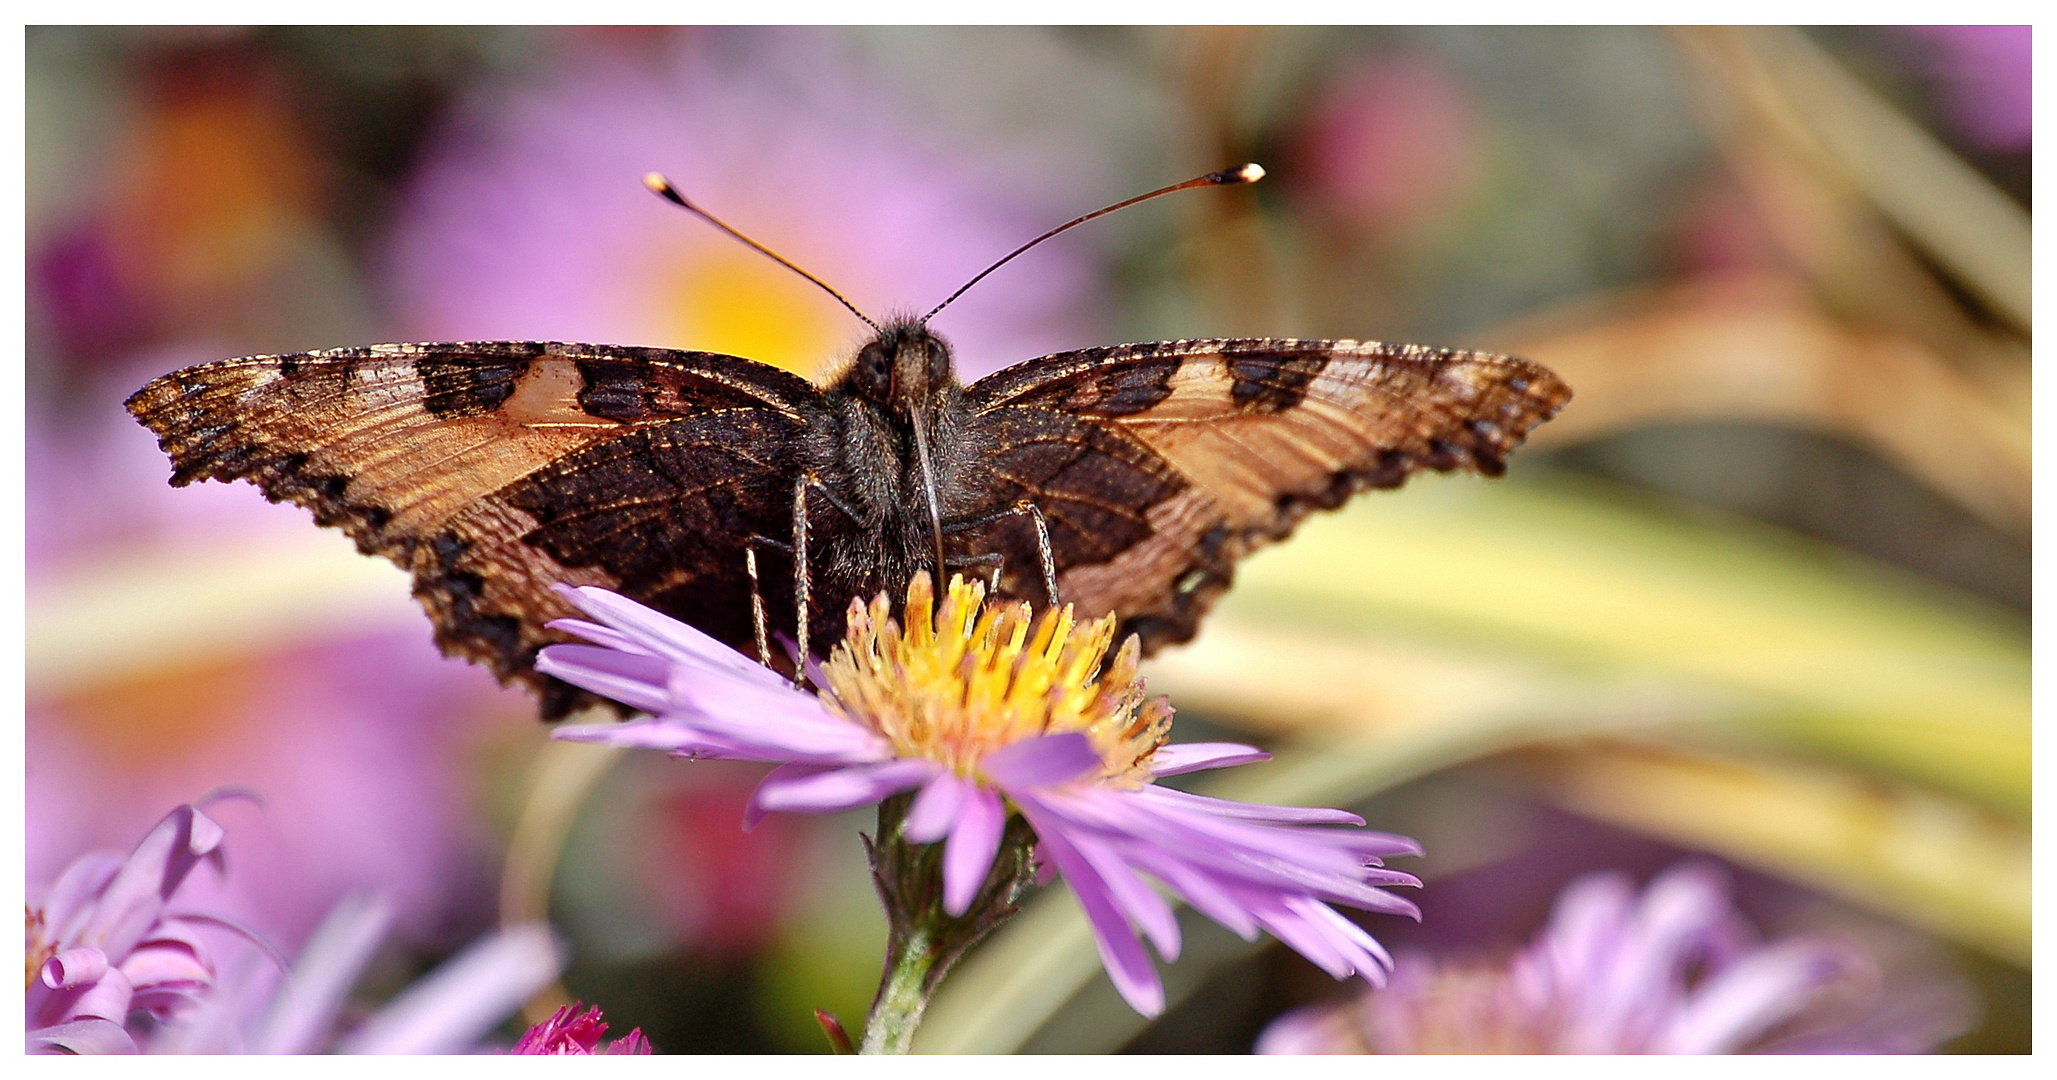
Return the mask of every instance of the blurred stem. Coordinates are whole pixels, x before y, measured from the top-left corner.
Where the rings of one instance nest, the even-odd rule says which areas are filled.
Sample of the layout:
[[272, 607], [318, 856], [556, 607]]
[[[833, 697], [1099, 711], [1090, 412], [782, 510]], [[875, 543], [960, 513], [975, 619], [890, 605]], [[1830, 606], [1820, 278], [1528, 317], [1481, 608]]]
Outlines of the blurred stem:
[[1790, 28], [1701, 28], [1678, 31], [1693, 56], [1723, 79], [1757, 124], [1776, 135], [1815, 168], [1854, 187], [1908, 239], [2010, 327], [2026, 335], [2032, 324], [2030, 216], [1981, 174], [1853, 76], [1805, 34]]
[[929, 1001], [944, 978], [966, 952], [1019, 910], [1018, 900], [1033, 877], [1033, 834], [1019, 816], [1010, 819], [984, 886], [963, 917], [952, 917], [943, 910], [941, 868], [944, 843], [912, 844], [903, 837], [903, 824], [914, 796], [901, 794], [880, 804], [878, 841], [866, 840], [876, 888], [887, 913], [889, 936], [882, 981], [868, 1017], [860, 1054], [907, 1054]]
[[[499, 894], [500, 920], [502, 928], [547, 921], [551, 888], [564, 845], [578, 814], [597, 785], [625, 750], [620, 747], [550, 740], [539, 748], [530, 769], [523, 806], [509, 842]], [[523, 1005], [523, 1018], [529, 1025], [544, 1022], [558, 1008], [572, 1001], [560, 983], [554, 982]], [[594, 720], [600, 717], [588, 714], [573, 719]]]

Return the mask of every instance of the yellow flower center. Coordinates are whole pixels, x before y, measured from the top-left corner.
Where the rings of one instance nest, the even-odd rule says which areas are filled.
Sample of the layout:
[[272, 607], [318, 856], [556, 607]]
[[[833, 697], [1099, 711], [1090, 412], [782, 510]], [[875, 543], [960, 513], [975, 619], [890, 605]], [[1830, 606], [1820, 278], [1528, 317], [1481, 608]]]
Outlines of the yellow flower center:
[[42, 910], [25, 906], [26, 941], [25, 958], [25, 990], [33, 986], [43, 965], [56, 953], [55, 944], [45, 940], [46, 926]]
[[1132, 634], [1104, 666], [1116, 626], [1112, 615], [1079, 627], [1070, 606], [1035, 617], [1028, 603], [986, 602], [984, 584], [954, 575], [938, 611], [928, 574], [922, 571], [908, 584], [903, 627], [891, 618], [889, 600], [882, 594], [869, 605], [852, 600], [845, 638], [824, 665], [828, 706], [886, 736], [900, 756], [933, 759], [965, 777], [975, 777], [982, 755], [1026, 738], [1073, 732], [1085, 733], [1104, 761], [1102, 779], [1134, 787], [1148, 780], [1147, 761], [1167, 737], [1173, 711], [1164, 698], [1146, 699], [1137, 671], [1140, 644]]

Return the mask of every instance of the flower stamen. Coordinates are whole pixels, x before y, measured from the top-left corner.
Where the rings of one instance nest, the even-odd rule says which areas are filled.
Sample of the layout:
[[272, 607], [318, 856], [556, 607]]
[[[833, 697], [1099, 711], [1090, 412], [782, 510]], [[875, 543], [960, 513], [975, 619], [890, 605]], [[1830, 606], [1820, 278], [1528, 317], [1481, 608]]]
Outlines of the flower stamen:
[[1146, 699], [1137, 674], [1140, 646], [1132, 635], [1108, 661], [1116, 623], [1111, 615], [1080, 626], [1070, 605], [1035, 616], [1028, 603], [985, 603], [984, 583], [954, 575], [939, 607], [926, 571], [910, 580], [901, 621], [892, 619], [890, 601], [882, 594], [868, 604], [852, 601], [845, 640], [822, 668], [827, 685], [822, 699], [840, 715], [871, 728], [890, 741], [899, 756], [933, 760], [965, 778], [975, 778], [984, 754], [1027, 738], [1075, 732], [1086, 734], [1104, 761], [1101, 780], [1135, 788], [1147, 780], [1149, 758], [1167, 737], [1173, 711], [1163, 698]]

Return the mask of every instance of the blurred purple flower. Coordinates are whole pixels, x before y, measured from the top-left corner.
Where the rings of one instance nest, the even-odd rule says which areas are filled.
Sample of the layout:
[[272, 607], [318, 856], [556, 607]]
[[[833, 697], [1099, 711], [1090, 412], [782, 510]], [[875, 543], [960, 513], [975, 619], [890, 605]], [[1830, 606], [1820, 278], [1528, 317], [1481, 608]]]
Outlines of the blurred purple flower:
[[943, 907], [955, 916], [968, 910], [993, 864], [1010, 812], [1019, 811], [1035, 831], [1043, 857], [1068, 880], [1090, 919], [1109, 978], [1132, 1006], [1148, 1016], [1163, 1011], [1163, 990], [1135, 928], [1168, 960], [1177, 957], [1181, 938], [1171, 906], [1137, 872], [1149, 873], [1201, 912], [1249, 938], [1266, 929], [1341, 980], [1354, 974], [1380, 985], [1391, 962], [1382, 946], [1329, 904], [1417, 916], [1416, 906], [1378, 887], [1419, 884], [1411, 875], [1382, 868], [1380, 858], [1421, 851], [1406, 837], [1316, 827], [1364, 823], [1345, 811], [1234, 803], [1155, 786], [1158, 777], [1263, 760], [1268, 754], [1228, 742], [1163, 745], [1171, 714], [1164, 700], [1144, 701], [1133, 637], [1110, 659], [1113, 618], [1074, 631], [1069, 610], [1048, 613], [1031, 629], [1027, 605], [983, 604], [983, 586], [955, 580], [938, 613], [925, 573], [908, 588], [904, 635], [882, 596], [869, 608], [852, 603], [847, 638], [814, 674], [820, 696], [796, 691], [776, 674], [690, 627], [603, 589], [564, 589], [565, 596], [600, 623], [565, 619], [553, 625], [595, 644], [550, 646], [537, 668], [653, 715], [650, 720], [560, 727], [559, 738], [664, 750], [675, 756], [779, 762], [753, 798], [746, 823], [769, 811], [839, 812], [919, 789], [904, 823], [907, 840], [943, 842]]
[[1255, 1046], [1259, 1054], [1393, 1053], [1726, 1054], [1749, 1052], [1922, 1053], [1965, 1029], [1969, 1008], [1960, 994], [1942, 994], [1851, 1012], [1848, 1006], [1877, 998], [1878, 969], [1863, 951], [1838, 939], [1794, 937], [1765, 945], [1730, 902], [1727, 880], [1711, 866], [1686, 862], [1659, 875], [1638, 896], [1626, 875], [1602, 872], [1576, 879], [1560, 893], [1547, 928], [1505, 966], [1440, 962], [1420, 954], [1403, 954], [1388, 987], [1339, 1004], [1311, 1006], [1285, 1014], [1268, 1027]]
[[[374, 881], [391, 891], [404, 935], [443, 946], [454, 904], [489, 889], [488, 831], [471, 798], [479, 742], [527, 732], [507, 724], [533, 714], [524, 694], [496, 688], [486, 672], [438, 656], [421, 610], [397, 587], [387, 596], [258, 633], [205, 625], [185, 627], [181, 655], [143, 654], [109, 665], [88, 650], [67, 659], [73, 674], [51, 681], [31, 665], [26, 723], [26, 861], [29, 880], [51, 880], [76, 851], [130, 842], [169, 806], [197, 791], [233, 784], [262, 796], [265, 812], [227, 807], [243, 867], [219, 882], [205, 876], [186, 885], [194, 902], [239, 919], [291, 952], [344, 893]], [[121, 409], [122, 396], [146, 377], [203, 357], [167, 352], [109, 374], [69, 415], [31, 409], [26, 434], [28, 634], [84, 608], [105, 610], [113, 584], [179, 584], [195, 612], [210, 598], [192, 579], [227, 581], [236, 573], [297, 575], [287, 554], [326, 542], [347, 553], [347, 539], [316, 534], [300, 507], [271, 504], [246, 483], [169, 487], [169, 467], [152, 436]]]
[[212, 915], [168, 913], [168, 904], [198, 864], [206, 860], [221, 869], [223, 828], [201, 811], [203, 806], [234, 793], [220, 793], [173, 809], [125, 859], [108, 851], [87, 854], [66, 867], [39, 904], [26, 910], [25, 1006], [30, 1052], [110, 1053], [135, 1052], [136, 1046], [126, 1027], [131, 1010], [143, 1010], [163, 1020], [187, 1005], [215, 980], [215, 960], [200, 930], [211, 926], [246, 933], [232, 923]]
[[[1089, 195], [1066, 170], [1031, 176], [982, 174], [943, 153], [839, 55], [833, 39], [805, 28], [735, 28], [667, 35], [654, 49], [574, 42], [523, 86], [494, 85], [465, 106], [431, 149], [408, 195], [389, 253], [391, 300], [407, 335], [419, 338], [529, 338], [655, 345], [731, 352], [809, 373], [840, 354], [861, 327], [813, 285], [649, 194], [639, 178], [662, 171], [697, 203], [836, 287], [877, 320], [896, 310], [926, 308]], [[1053, 242], [939, 318], [969, 376], [1053, 350], [1090, 343], [1090, 275], [1072, 247]]]
[[608, 1029], [598, 1006], [587, 1008], [577, 1002], [562, 1007], [546, 1021], [531, 1028], [517, 1043], [512, 1052], [519, 1055], [649, 1055], [653, 1049], [638, 1028], [601, 1049], [601, 1040]]
[[2028, 25], [1942, 25], [1898, 27], [1896, 33], [1923, 42], [1932, 47], [1925, 64], [1940, 83], [1950, 121], [1966, 139], [1983, 150], [2002, 152], [2025, 151], [2032, 146], [2032, 27]]
[[288, 949], [302, 941], [338, 897], [371, 881], [392, 891], [408, 936], [433, 942], [454, 903], [464, 900], [489, 873], [465, 767], [498, 694], [485, 674], [436, 656], [424, 628], [281, 648], [268, 654], [216, 659], [130, 686], [83, 687], [55, 700], [34, 700], [28, 714], [28, 853], [31, 870], [48, 865], [52, 854], [94, 843], [132, 817], [138, 804], [176, 786], [233, 781], [265, 797], [264, 813], [245, 813], [236, 823], [245, 871], [227, 880], [196, 883], [209, 908], [236, 916]]
[[481, 1039], [557, 976], [563, 964], [562, 947], [547, 925], [514, 926], [488, 934], [420, 979], [338, 1039], [335, 1030], [349, 993], [393, 925], [393, 906], [383, 895], [359, 891], [337, 902], [282, 981], [276, 968], [246, 960], [227, 971], [199, 1005], [151, 1034], [145, 1047], [152, 1054], [303, 1054], [330, 1051], [348, 1054], [447, 1054], [477, 1051]]

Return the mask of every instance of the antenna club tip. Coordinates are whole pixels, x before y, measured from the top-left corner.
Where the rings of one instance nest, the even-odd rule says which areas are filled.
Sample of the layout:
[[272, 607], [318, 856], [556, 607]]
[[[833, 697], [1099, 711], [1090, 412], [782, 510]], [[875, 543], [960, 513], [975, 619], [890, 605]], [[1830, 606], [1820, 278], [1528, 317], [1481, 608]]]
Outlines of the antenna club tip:
[[660, 173], [653, 171], [645, 174], [642, 178], [643, 185], [652, 192], [661, 195], [666, 195], [673, 190], [671, 183]]
[[1248, 184], [1257, 182], [1265, 176], [1266, 172], [1262, 166], [1255, 163], [1248, 163], [1241, 166], [1212, 174], [1206, 178], [1216, 184], [1225, 185]]

